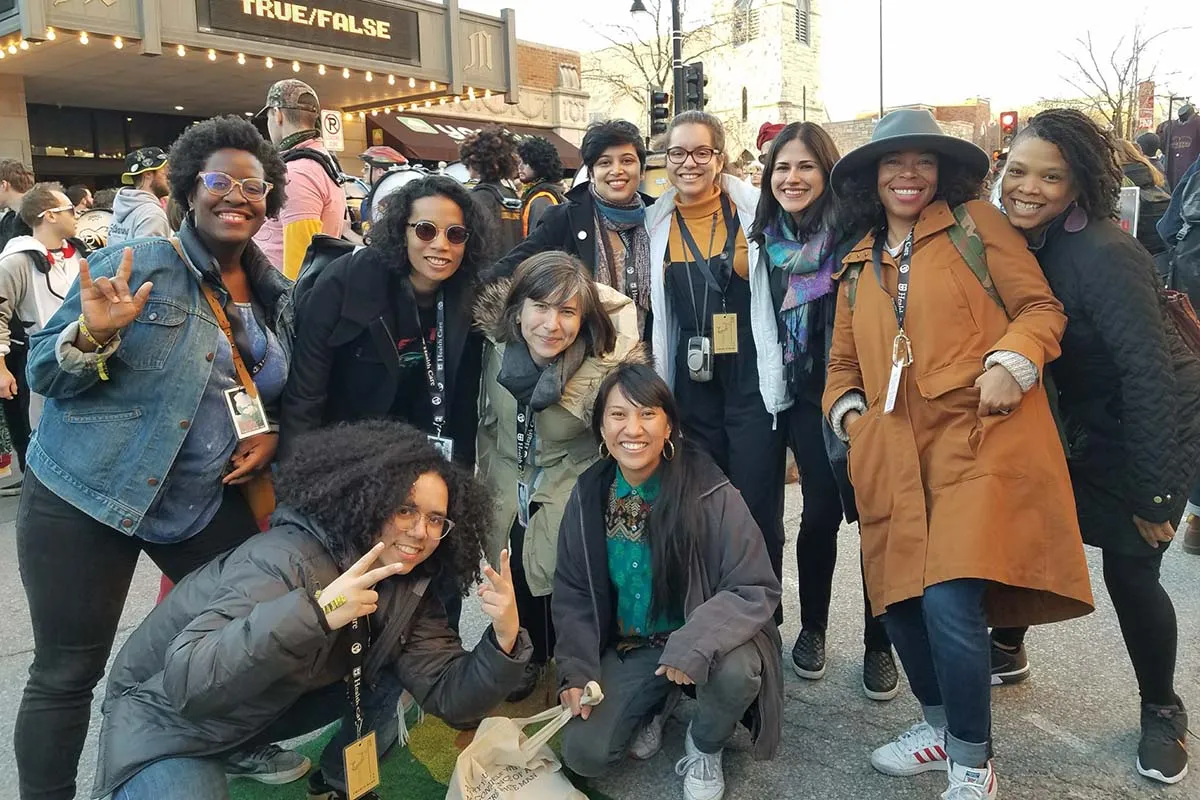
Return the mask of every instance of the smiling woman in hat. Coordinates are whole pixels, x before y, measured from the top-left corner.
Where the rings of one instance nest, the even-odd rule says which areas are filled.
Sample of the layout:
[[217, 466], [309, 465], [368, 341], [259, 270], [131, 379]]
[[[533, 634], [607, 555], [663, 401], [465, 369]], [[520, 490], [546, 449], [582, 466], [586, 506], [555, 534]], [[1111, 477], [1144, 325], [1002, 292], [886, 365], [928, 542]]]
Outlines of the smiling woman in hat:
[[933, 769], [950, 771], [946, 800], [983, 800], [995, 797], [996, 779], [991, 764], [989, 622], [1047, 623], [1089, 613], [1092, 600], [1066, 463], [1041, 377], [1044, 364], [1057, 356], [1066, 317], [1021, 237], [992, 206], [976, 199], [989, 165], [987, 155], [973, 144], [943, 134], [928, 111], [900, 110], [880, 121], [869, 143], [844, 156], [831, 171], [831, 182], [862, 230], [870, 231], [844, 259], [823, 407], [836, 434], [849, 441], [849, 467], [858, 505], [865, 573], [873, 611], [882, 615], [923, 712], [923, 721], [872, 754], [872, 766], [887, 774], [906, 776]]

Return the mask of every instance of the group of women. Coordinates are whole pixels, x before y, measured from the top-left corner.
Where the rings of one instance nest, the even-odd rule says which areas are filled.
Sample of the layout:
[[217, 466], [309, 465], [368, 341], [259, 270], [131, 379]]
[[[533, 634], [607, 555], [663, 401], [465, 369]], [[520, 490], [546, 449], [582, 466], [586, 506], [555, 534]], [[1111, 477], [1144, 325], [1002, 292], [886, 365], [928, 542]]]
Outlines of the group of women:
[[[1083, 542], [1104, 549], [1104, 575], [1142, 692], [1141, 773], [1169, 784], [1186, 774], [1186, 712], [1173, 687], [1176, 619], [1157, 574], [1200, 456], [1200, 365], [1160, 313], [1151, 257], [1110, 221], [1121, 172], [1108, 136], [1080, 113], [1057, 110], [1037, 115], [1013, 145], [1002, 185], [1003, 212], [977, 199], [989, 159], [974, 145], [943, 135], [927, 112], [893, 111], [868, 143], [843, 157], [819, 125], [792, 123], [770, 145], [762, 193], [727, 174], [721, 123], [702, 111], [677, 115], [666, 136], [669, 191], [655, 202], [637, 192], [647, 155], [637, 127], [620, 121], [591, 126], [580, 148], [591, 179], [546, 211], [525, 241], [495, 262], [491, 219], [455, 180], [430, 176], [400, 189], [364, 247], [333, 262], [297, 297], [250, 240], [283, 200], [283, 165], [246, 121], [222, 117], [191, 127], [172, 148], [172, 197], [188, 212], [177, 241], [147, 240], [96, 255], [54, 319], [31, 342], [29, 379], [48, 405], [33, 443], [17, 526], [21, 570], [35, 630], [35, 656], [15, 735], [22, 798], [71, 798], [94, 687], [102, 676], [138, 554], [146, 551], [178, 585], [127, 641], [110, 673], [95, 797], [226, 799], [229, 773], [280, 783], [307, 773], [310, 763], [271, 744], [343, 720], [309, 780], [310, 795], [337, 800], [348, 793], [341, 752], [373, 730], [379, 757], [403, 738], [400, 693], [453, 724], [469, 727], [502, 699], [529, 695], [554, 659], [561, 701], [576, 713], [563, 735], [563, 760], [577, 775], [598, 776], [628, 756], [648, 760], [662, 749], [664, 725], [683, 692], [697, 700], [676, 768], [688, 800], [723, 797], [722, 747], [741, 721], [751, 729], [756, 759], [773, 758], [782, 732], [783, 459], [790, 444], [800, 469], [805, 504], [797, 540], [801, 628], [791, 659], [802, 678], [822, 677], [838, 526], [843, 518], [860, 521], [865, 613], [863, 690], [877, 701], [899, 693], [893, 644], [922, 708], [922, 721], [871, 755], [872, 766], [892, 776], [946, 770], [948, 800], [994, 798], [989, 693], [996, 653], [1022, 653], [1024, 626], [1072, 618], [1093, 609]], [[462, 598], [473, 585], [493, 626], [471, 652], [456, 636]], [[254, 536], [266, 470], [274, 463], [277, 508], [265, 533]], [[232, 396], [246, 393], [262, 410], [263, 426], [241, 426]], [[581, 705], [583, 688], [594, 679], [605, 689], [601, 705]]]

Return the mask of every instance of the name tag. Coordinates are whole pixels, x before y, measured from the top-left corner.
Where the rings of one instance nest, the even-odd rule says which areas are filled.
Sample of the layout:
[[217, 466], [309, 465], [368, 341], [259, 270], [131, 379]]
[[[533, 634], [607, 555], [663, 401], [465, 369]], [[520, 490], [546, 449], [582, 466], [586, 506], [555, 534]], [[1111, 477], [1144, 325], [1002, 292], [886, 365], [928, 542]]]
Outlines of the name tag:
[[343, 753], [347, 786], [347, 793], [349, 800], [355, 800], [380, 785], [378, 758], [375, 734], [373, 730], [346, 747]]
[[904, 366], [899, 364], [893, 364], [890, 375], [888, 385], [883, 412], [885, 414], [893, 413], [904, 370]]
[[737, 313], [718, 313], [713, 315], [713, 353], [718, 354], [734, 354], [738, 352]]

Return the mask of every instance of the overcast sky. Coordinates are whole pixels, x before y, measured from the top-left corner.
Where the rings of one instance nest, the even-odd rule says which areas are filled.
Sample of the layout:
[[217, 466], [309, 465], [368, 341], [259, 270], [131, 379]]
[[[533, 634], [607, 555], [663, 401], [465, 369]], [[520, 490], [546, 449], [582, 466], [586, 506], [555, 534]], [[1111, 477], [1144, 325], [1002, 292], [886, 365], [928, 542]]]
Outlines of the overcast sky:
[[[1157, 94], [1172, 92], [1200, 100], [1200, 3], [1196, 0], [1162, 0], [1152, 5], [1139, 0], [1013, 0], [989, 4], [978, 0], [883, 0], [884, 32], [884, 103], [889, 106], [913, 103], [954, 103], [973, 96], [991, 97], [994, 111], [1047, 98], [1078, 95], [1062, 78], [1071, 70], [1058, 51], [1075, 48], [1074, 39], [1091, 33], [1105, 57], [1123, 34], [1128, 38], [1139, 19], [1148, 32], [1186, 26], [1159, 39], [1150, 51], [1158, 66]], [[812, 0], [821, 17], [821, 95], [832, 119], [846, 119], [879, 106], [878, 0]], [[496, 15], [502, 7], [515, 8], [520, 39], [585, 50], [605, 45], [589, 26], [628, 20], [631, 0], [461, 0], [461, 7]], [[709, 5], [709, 0], [692, 0], [696, 7]]]

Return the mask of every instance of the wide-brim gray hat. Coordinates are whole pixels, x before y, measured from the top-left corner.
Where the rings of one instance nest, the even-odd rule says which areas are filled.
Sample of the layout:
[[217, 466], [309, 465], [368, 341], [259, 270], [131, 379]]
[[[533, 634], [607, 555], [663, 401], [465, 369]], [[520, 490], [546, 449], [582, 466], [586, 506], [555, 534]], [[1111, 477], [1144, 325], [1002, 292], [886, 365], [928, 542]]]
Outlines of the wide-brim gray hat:
[[852, 174], [875, 163], [886, 153], [908, 150], [930, 151], [954, 159], [964, 166], [972, 176], [982, 180], [987, 174], [991, 165], [989, 155], [974, 143], [944, 133], [929, 111], [916, 109], [900, 109], [886, 114], [875, 127], [869, 142], [847, 153], [834, 165], [829, 180], [836, 191]]

